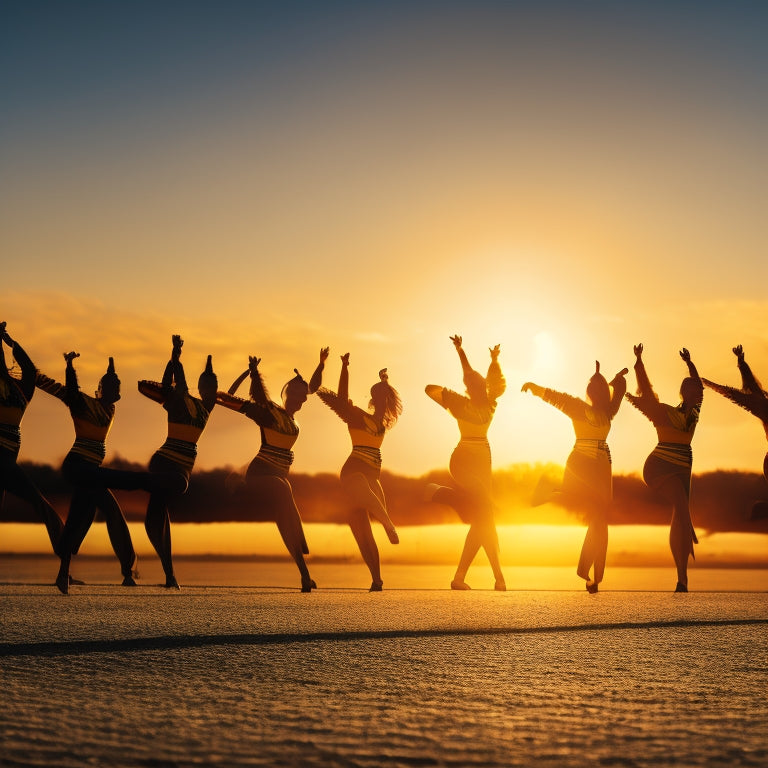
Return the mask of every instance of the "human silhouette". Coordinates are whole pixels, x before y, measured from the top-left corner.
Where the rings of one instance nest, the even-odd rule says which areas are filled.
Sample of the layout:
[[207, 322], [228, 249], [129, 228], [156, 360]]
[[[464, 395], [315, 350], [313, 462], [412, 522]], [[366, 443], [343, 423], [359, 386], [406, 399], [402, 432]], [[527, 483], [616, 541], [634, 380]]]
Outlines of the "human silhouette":
[[[743, 347], [739, 345], [732, 349], [737, 358], [737, 365], [742, 377], [742, 385], [741, 389], [714, 383], [708, 379], [702, 378], [704, 384], [746, 410], [761, 420], [765, 433], [768, 438], [768, 394], [754, 375], [745, 359]], [[751, 515], [752, 519], [760, 519], [768, 516], [768, 501], [757, 501], [752, 508]], [[765, 454], [763, 466], [763, 477], [768, 481], [768, 453]]]
[[127, 524], [121, 509], [110, 488], [118, 488], [130, 490], [146, 489], [148, 476], [140, 473], [105, 468], [101, 466], [106, 454], [105, 442], [115, 417], [115, 404], [120, 398], [120, 381], [115, 371], [114, 360], [110, 356], [107, 371], [102, 377], [94, 398], [81, 392], [73, 362], [80, 354], [74, 351], [63, 354], [66, 361], [65, 385], [41, 373], [37, 373], [35, 386], [62, 401], [68, 408], [75, 428], [75, 440], [62, 465], [62, 472], [73, 488], [68, 515], [57, 550], [61, 563], [55, 586], [66, 595], [71, 581], [69, 574], [71, 557], [77, 553], [95, 518], [97, 509], [103, 513], [112, 547], [120, 562], [124, 586], [135, 586], [135, 572], [136, 556]]
[[337, 392], [324, 388], [318, 389], [318, 396], [346, 423], [352, 443], [352, 450], [340, 472], [341, 483], [350, 504], [348, 522], [372, 578], [370, 592], [382, 591], [383, 581], [381, 577], [379, 551], [374, 538], [370, 521], [371, 516], [381, 522], [391, 543], [400, 543], [397, 531], [389, 516], [384, 492], [379, 479], [382, 462], [380, 448], [387, 431], [393, 427], [402, 411], [402, 405], [398, 392], [390, 385], [386, 368], [379, 370], [379, 380], [371, 387], [368, 411], [354, 405], [349, 398], [349, 352], [341, 356], [342, 364]]
[[611, 456], [607, 440], [612, 420], [618, 411], [626, 391], [626, 367], [609, 383], [600, 372], [600, 364], [596, 361], [596, 369], [586, 388], [587, 401], [576, 397], [528, 382], [523, 385], [522, 392], [528, 391], [555, 407], [571, 419], [576, 439], [574, 446], [566, 462], [562, 485], [562, 496], [566, 504], [584, 510], [587, 515], [588, 525], [577, 568], [577, 574], [584, 580], [587, 592], [596, 593], [604, 575], [608, 542], [608, 513], [612, 498], [612, 475]]
[[487, 434], [494, 415], [498, 399], [507, 388], [498, 360], [500, 345], [490, 348], [491, 361], [485, 377], [471, 367], [462, 345], [462, 337], [457, 335], [450, 337], [458, 354], [462, 369], [466, 395], [461, 395], [440, 385], [429, 385], [424, 389], [429, 397], [448, 411], [456, 420], [461, 437], [450, 458], [449, 470], [456, 484], [455, 488], [430, 484], [426, 492], [426, 499], [453, 507], [463, 522], [470, 525], [458, 566], [451, 584], [451, 590], [470, 590], [465, 580], [468, 569], [481, 547], [485, 550], [494, 574], [496, 591], [506, 591], [506, 583], [501, 569], [498, 536], [495, 523], [492, 490], [492, 459]]
[[161, 382], [143, 380], [138, 383], [139, 392], [161, 404], [167, 412], [168, 431], [166, 441], [152, 456], [147, 469], [156, 476], [159, 485], [150, 495], [146, 512], [145, 527], [149, 539], [160, 558], [166, 579], [165, 588], [180, 589], [173, 570], [169, 506], [171, 502], [186, 492], [197, 453], [197, 443], [207, 423], [210, 414], [216, 403], [218, 383], [212, 368], [212, 357], [208, 355], [205, 368], [198, 381], [199, 398], [192, 396], [189, 392], [182, 364], [180, 360], [183, 342], [179, 335], [173, 335], [171, 357], [166, 366]]
[[692, 460], [691, 442], [699, 419], [703, 396], [703, 384], [687, 349], [683, 348], [679, 354], [688, 367], [689, 376], [683, 379], [680, 389], [681, 402], [676, 406], [661, 403], [653, 390], [642, 359], [643, 344], [634, 346], [636, 361], [634, 366], [637, 382], [637, 396], [627, 393], [626, 398], [651, 421], [657, 431], [658, 443], [646, 460], [643, 469], [643, 480], [673, 507], [669, 541], [677, 572], [676, 592], [688, 592], [687, 566], [689, 557], [694, 556], [694, 543], [698, 543], [690, 514], [690, 499]]
[[[44, 522], [52, 547], [55, 552], [65, 525], [52, 506], [29, 479], [17, 462], [21, 442], [20, 425], [26, 409], [35, 392], [36, 368], [20, 344], [10, 337], [4, 320], [0, 325], [0, 506], [6, 490], [32, 506], [40, 520]], [[6, 364], [3, 343], [7, 344], [21, 370], [20, 378], [11, 375]]]
[[[308, 385], [296, 369], [296, 375], [283, 386], [281, 407], [269, 398], [258, 366], [261, 358], [249, 357], [249, 367], [234, 382], [227, 393], [219, 392], [217, 396], [218, 404], [243, 414], [259, 426], [261, 435], [261, 448], [246, 470], [244, 493], [249, 503], [253, 504], [255, 519], [267, 519], [275, 522], [287, 549], [296, 563], [301, 576], [301, 592], [309, 592], [317, 586], [310, 576], [304, 557], [308, 552], [300, 515], [288, 477], [294, 456], [292, 449], [299, 435], [299, 428], [294, 418], [309, 395], [318, 389], [322, 381], [322, 373], [329, 350], [323, 347], [320, 352], [320, 360]], [[247, 376], [251, 380], [249, 400], [236, 397], [235, 393]]]

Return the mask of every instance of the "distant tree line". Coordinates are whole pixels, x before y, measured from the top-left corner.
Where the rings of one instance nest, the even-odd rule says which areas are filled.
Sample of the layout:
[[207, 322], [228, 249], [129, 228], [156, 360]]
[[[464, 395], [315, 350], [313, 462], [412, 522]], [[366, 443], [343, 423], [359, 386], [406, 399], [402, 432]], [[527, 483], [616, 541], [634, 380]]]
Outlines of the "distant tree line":
[[[768, 533], [768, 520], [753, 521], [748, 518], [754, 500], [768, 498], [768, 486], [760, 473], [721, 470], [694, 475], [692, 490], [692, 512], [697, 532], [737, 532]], [[179, 499], [172, 511], [172, 520], [179, 523], [243, 522], [269, 519], [269, 510], [254, 506], [243, 491], [241, 475], [230, 468], [193, 472], [188, 493]], [[577, 509], [569, 509], [552, 503], [531, 507], [534, 490], [542, 476], [556, 482], [563, 470], [554, 464], [538, 465], [517, 464], [494, 472], [497, 524], [576, 524], [584, 522], [584, 514]], [[422, 500], [426, 483], [451, 484], [448, 471], [434, 471], [416, 478], [397, 475], [384, 471], [381, 477], [393, 521], [397, 526], [458, 523], [458, 517], [452, 509]], [[345, 523], [346, 500], [336, 473], [309, 474], [291, 473], [291, 483], [303, 520], [308, 523]], [[669, 525], [669, 506], [660, 503], [638, 475], [614, 475], [614, 502], [609, 518], [610, 525]], [[47, 465], [21, 462], [32, 481], [51, 502], [62, 517], [66, 517], [71, 489], [57, 468]], [[13, 495], [6, 494], [0, 514], [0, 522], [37, 522], [31, 509]], [[128, 520], [143, 520], [147, 497], [144, 492], [115, 492]], [[117, 458], [108, 464], [112, 467], [141, 470], [144, 466]]]

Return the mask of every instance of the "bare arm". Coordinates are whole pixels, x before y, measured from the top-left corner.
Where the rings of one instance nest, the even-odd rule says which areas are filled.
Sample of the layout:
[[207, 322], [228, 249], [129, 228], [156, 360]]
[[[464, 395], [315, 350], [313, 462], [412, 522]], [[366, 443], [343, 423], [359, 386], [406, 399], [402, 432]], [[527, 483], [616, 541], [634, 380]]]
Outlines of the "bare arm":
[[610, 383], [612, 390], [609, 417], [611, 420], [616, 415], [618, 411], [626, 393], [627, 386], [625, 377], [628, 372], [627, 367], [618, 372]]
[[689, 375], [701, 384], [701, 379], [695, 366], [691, 358], [690, 353], [685, 347], [680, 352], [680, 356], [686, 364], [689, 371]]
[[745, 359], [742, 346], [740, 345], [732, 349], [737, 358], [737, 364], [742, 377], [742, 389], [747, 392], [755, 394], [758, 393], [762, 394], [762, 388], [759, 381], [755, 377]]
[[325, 362], [329, 355], [329, 348], [325, 347], [320, 350], [320, 357], [319, 362], [309, 382], [309, 394], [313, 394], [319, 389], [322, 384], [322, 378]]
[[449, 338], [452, 341], [460, 359], [463, 374], [473, 370], [470, 365], [467, 357], [462, 345], [463, 340], [461, 336], [455, 335]]
[[233, 383], [229, 388], [227, 392], [228, 395], [233, 396], [239, 388], [243, 381], [250, 376], [250, 371], [251, 370], [247, 369], [237, 377]]
[[23, 394], [27, 401], [31, 400], [34, 393], [37, 370], [25, 351], [18, 342], [12, 339], [5, 328], [5, 323], [2, 323], [2, 330], [1, 334], [2, 338], [12, 349], [13, 356], [18, 363], [21, 369], [21, 378], [19, 385]]

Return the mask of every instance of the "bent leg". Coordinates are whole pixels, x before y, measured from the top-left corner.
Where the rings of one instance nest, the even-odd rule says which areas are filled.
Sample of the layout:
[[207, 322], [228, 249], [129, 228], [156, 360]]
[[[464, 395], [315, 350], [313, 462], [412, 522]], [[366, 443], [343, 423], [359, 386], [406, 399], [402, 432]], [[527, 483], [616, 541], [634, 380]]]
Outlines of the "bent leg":
[[286, 479], [274, 476], [260, 476], [248, 482], [253, 492], [261, 496], [261, 501], [274, 511], [276, 525], [287, 550], [298, 567], [301, 578], [302, 592], [308, 592], [317, 585], [311, 579], [304, 557], [307, 549], [300, 514], [295, 502], [290, 484]]
[[[607, 554], [608, 536], [608, 527], [606, 515], [597, 511], [590, 519], [581, 551], [576, 573], [587, 582], [587, 587], [601, 583], [603, 579]], [[592, 579], [590, 575], [590, 571], [594, 567]]]
[[355, 507], [362, 507], [383, 525], [391, 542], [398, 543], [398, 539], [395, 527], [388, 514], [386, 507], [383, 490], [377, 479], [371, 482], [360, 472], [347, 472], [342, 475], [341, 479], [342, 485], [351, 501]]
[[133, 577], [133, 567], [136, 560], [136, 556], [127, 523], [120, 507], [113, 494], [107, 489], [103, 489], [97, 494], [97, 506], [103, 512], [111, 545], [121, 565], [121, 572], [124, 578], [123, 586], [135, 586], [135, 581]]
[[[64, 523], [51, 505], [29, 479], [21, 467], [16, 462], [4, 457], [0, 462], [0, 473], [2, 480], [0, 487], [27, 502], [35, 509], [37, 515], [44, 523], [54, 552], [56, 552], [64, 527]], [[0, 502], [3, 496], [0, 492]]]
[[369, 518], [365, 509], [354, 509], [349, 516], [349, 525], [355, 538], [364, 561], [369, 569], [372, 579], [371, 591], [377, 591], [381, 589], [383, 582], [381, 577], [379, 552], [372, 532]]
[[164, 493], [156, 492], [150, 495], [145, 521], [145, 527], [148, 537], [159, 557], [166, 577], [166, 588], [178, 588], [178, 584], [173, 571], [171, 542], [170, 519], [168, 512], [169, 496]]
[[690, 514], [689, 497], [686, 487], [678, 479], [672, 478], [663, 483], [658, 489], [664, 499], [673, 504], [673, 513], [670, 528], [669, 543], [677, 571], [677, 578], [678, 582], [676, 591], [687, 591], [688, 580], [687, 567], [689, 557], [693, 555], [694, 532]]

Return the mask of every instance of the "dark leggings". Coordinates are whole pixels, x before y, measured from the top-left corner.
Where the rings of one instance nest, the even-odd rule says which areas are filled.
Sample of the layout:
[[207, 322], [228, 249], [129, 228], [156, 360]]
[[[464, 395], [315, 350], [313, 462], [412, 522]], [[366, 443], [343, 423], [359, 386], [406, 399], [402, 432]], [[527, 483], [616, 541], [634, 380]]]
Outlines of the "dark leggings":
[[62, 555], [72, 555], [77, 553], [95, 518], [97, 508], [103, 513], [112, 547], [121, 564], [121, 569], [124, 576], [130, 575], [135, 559], [135, 554], [126, 520], [118, 503], [110, 489], [137, 490], [152, 490], [153, 479], [150, 473], [109, 469], [100, 466], [76, 454], [69, 454], [61, 467], [65, 477], [74, 487], [68, 517], [62, 534], [58, 553]]
[[153, 478], [154, 488], [150, 494], [145, 521], [145, 527], [148, 537], [159, 557], [167, 580], [174, 579], [172, 556], [169, 505], [172, 500], [184, 494], [188, 486], [188, 475], [180, 465], [159, 453], [155, 453], [149, 463], [149, 473]]
[[56, 552], [64, 528], [64, 524], [50, 504], [29, 479], [16, 460], [18, 452], [0, 448], [0, 506], [5, 490], [27, 502], [33, 507], [38, 516], [45, 524], [52, 547]]

